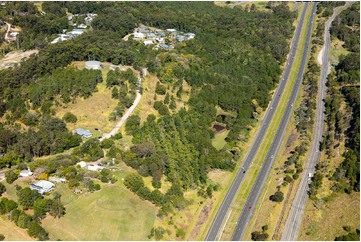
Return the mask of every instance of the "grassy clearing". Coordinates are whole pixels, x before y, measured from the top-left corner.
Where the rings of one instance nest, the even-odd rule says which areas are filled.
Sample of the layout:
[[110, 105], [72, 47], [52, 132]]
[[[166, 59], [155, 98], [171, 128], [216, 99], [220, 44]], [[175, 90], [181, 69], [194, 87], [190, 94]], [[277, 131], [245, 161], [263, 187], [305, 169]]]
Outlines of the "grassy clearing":
[[316, 208], [311, 200], [308, 200], [303, 222], [301, 226], [299, 240], [303, 241], [312, 240], [327, 240], [331, 241], [335, 239], [336, 236], [347, 234], [342, 227], [346, 225], [351, 227], [354, 232], [354, 228], [360, 228], [360, 192], [353, 192], [351, 195], [338, 193], [331, 201], [323, 204], [320, 210]]
[[[66, 215], [60, 219], [55, 219], [49, 216], [43, 220], [43, 226], [49, 232], [51, 241], [59, 239], [66, 240], [146, 240], [150, 230], [153, 226], [157, 210], [153, 205], [146, 201], [141, 200], [138, 196], [128, 191], [123, 185], [119, 185], [120, 182], [115, 185], [102, 184], [102, 189], [96, 192], [83, 194], [66, 205]], [[57, 190], [61, 190], [62, 195], [69, 192], [66, 187], [57, 187]]]
[[0, 216], [0, 234], [2, 234], [5, 236], [5, 240], [8, 241], [33, 241], [34, 239], [28, 235], [27, 231], [26, 229], [22, 229], [16, 226], [15, 223], [14, 223], [10, 221], [4, 216]]
[[55, 109], [57, 117], [62, 118], [66, 112], [70, 112], [77, 116], [78, 120], [76, 124], [67, 123], [68, 129], [72, 130], [79, 127], [93, 130], [97, 127], [104, 132], [110, 132], [115, 125], [115, 123], [108, 120], [110, 113], [113, 111], [117, 104], [117, 101], [111, 98], [111, 90], [106, 88], [105, 82], [97, 84], [98, 92], [93, 93], [93, 95], [86, 99], [80, 98], [74, 103], [68, 104], [63, 107], [58, 107]]
[[350, 52], [343, 47], [344, 41], [342, 41], [338, 39], [333, 39], [331, 43], [330, 53], [331, 65], [335, 65], [338, 63], [340, 55], [346, 55]]
[[[271, 145], [283, 115], [292, 92], [292, 88], [294, 85], [301, 62], [303, 48], [297, 48], [296, 55], [290, 75], [283, 94], [281, 98], [280, 102], [273, 119], [266, 133], [263, 141], [251, 167], [248, 171], [242, 185], [242, 188], [238, 194], [235, 200], [234, 205], [231, 205], [232, 211], [225, 230], [222, 235], [222, 239], [226, 240], [230, 240], [231, 238], [240, 214], [242, 210], [242, 206], [245, 202], [251, 190], [261, 166], [266, 156]], [[309, 6], [306, 15], [305, 19], [305, 23], [303, 26], [300, 39], [299, 46], [303, 46], [306, 40], [307, 28], [308, 22], [310, 21], [311, 7], [313, 6]]]
[[227, 143], [225, 140], [225, 139], [227, 136], [229, 132], [229, 130], [225, 130], [225, 131], [217, 133], [215, 133], [215, 137], [212, 140], [212, 144], [217, 150], [221, 150]]

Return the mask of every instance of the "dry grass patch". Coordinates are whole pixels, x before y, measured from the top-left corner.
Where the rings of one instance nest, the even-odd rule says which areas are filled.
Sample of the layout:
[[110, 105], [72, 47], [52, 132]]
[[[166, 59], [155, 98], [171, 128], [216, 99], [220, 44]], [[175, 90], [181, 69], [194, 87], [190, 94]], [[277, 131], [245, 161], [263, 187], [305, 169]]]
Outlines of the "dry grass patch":
[[340, 235], [347, 234], [342, 227], [345, 226], [351, 226], [352, 230], [356, 228], [360, 228], [360, 192], [354, 192], [350, 195], [343, 193], [342, 194], [338, 193], [331, 201], [323, 204], [319, 211], [313, 204], [314, 201], [308, 200], [304, 216], [304, 219], [300, 229], [300, 234], [298, 239], [302, 241], [313, 240], [327, 240], [331, 241]]
[[8, 241], [31, 241], [36, 240], [29, 236], [26, 229], [22, 229], [16, 226], [14, 222], [9, 221], [5, 216], [0, 216], [0, 234], [2, 234], [5, 236], [5, 240]]
[[36, 54], [40, 51], [36, 50], [32, 50], [26, 51], [16, 50], [18, 51], [13, 51], [7, 54], [6, 54], [4, 58], [0, 59], [0, 69], [2, 69], [6, 68], [6, 67], [16, 63], [20, 63], [24, 58], [27, 58], [31, 56], [29, 55]]
[[118, 101], [111, 98], [111, 90], [106, 88], [105, 82], [97, 84], [98, 92], [93, 93], [93, 95], [86, 99], [78, 98], [75, 103], [68, 104], [63, 107], [56, 107], [55, 109], [57, 117], [62, 118], [66, 112], [70, 112], [77, 116], [78, 122], [75, 124], [68, 123], [67, 125], [68, 129], [72, 130], [79, 127], [87, 129], [91, 129], [98, 128], [104, 132], [110, 132], [116, 124], [108, 120], [110, 114], [114, 109], [117, 105]]

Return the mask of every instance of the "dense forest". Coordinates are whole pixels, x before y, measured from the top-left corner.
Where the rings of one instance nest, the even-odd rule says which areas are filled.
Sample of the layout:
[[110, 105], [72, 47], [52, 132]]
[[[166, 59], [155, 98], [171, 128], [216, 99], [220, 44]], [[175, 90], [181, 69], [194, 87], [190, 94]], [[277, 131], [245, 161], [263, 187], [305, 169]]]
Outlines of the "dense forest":
[[[252, 125], [257, 121], [254, 115], [256, 108], [266, 108], [270, 99], [270, 91], [276, 87], [281, 73], [280, 65], [285, 61], [294, 28], [292, 24], [296, 16], [296, 12], [291, 12], [286, 3], [270, 2], [267, 6], [268, 11], [258, 11], [255, 6], [250, 9], [233, 9], [217, 7], [211, 2], [52, 2], [43, 4], [42, 9], [47, 14], [41, 14], [32, 3], [9, 3], [0, 14], [13, 24], [21, 26], [23, 30], [19, 38], [19, 44], [22, 49], [39, 48], [39, 53], [13, 68], [0, 71], [1, 80], [0, 87], [0, 115], [6, 117], [1, 129], [1, 151], [28, 160], [34, 157], [61, 152], [66, 149], [79, 145], [80, 141], [67, 132], [63, 121], [51, 118], [51, 107], [59, 102], [67, 103], [78, 97], [89, 97], [96, 89], [96, 84], [103, 81], [97, 71], [80, 71], [66, 67], [73, 61], [87, 60], [91, 58], [116, 64], [130, 65], [139, 70], [144, 67], [160, 79], [161, 84], [157, 84], [157, 93], [165, 94], [162, 85], [175, 86], [179, 95], [183, 92], [180, 83], [185, 80], [191, 87], [191, 96], [186, 107], [171, 115], [168, 108], [175, 110], [174, 96], [165, 98], [164, 103], [156, 102], [155, 107], [162, 116], [158, 119], [151, 114], [143, 124], [137, 116], [131, 116], [126, 125], [126, 132], [133, 136], [133, 148], [121, 154], [121, 158], [144, 176], [152, 175], [154, 187], [160, 187], [160, 178], [164, 175], [173, 185], [160, 203], [157, 198], [164, 196], [158, 193], [151, 195], [144, 191], [138, 177], [129, 177], [126, 184], [141, 196], [165, 207], [171, 203], [176, 207], [182, 204], [182, 190], [202, 186], [209, 195], [214, 187], [204, 187], [208, 182], [207, 174], [210, 169], [216, 168], [232, 170], [240, 154], [225, 149], [218, 151], [210, 144], [214, 134], [211, 128], [215, 120], [224, 122], [230, 131], [226, 139], [230, 147], [234, 147], [239, 140], [247, 140]], [[122, 37], [129, 33], [140, 23], [164, 29], [169, 28], [195, 33], [197, 37], [184, 43], [178, 43], [171, 52], [156, 51], [133, 40], [123, 41]], [[93, 31], [89, 31], [76, 38], [52, 45], [48, 44], [53, 36], [69, 26], [64, 20], [66, 10], [74, 14], [91, 12], [99, 14], [92, 23]], [[120, 100], [119, 113], [134, 100], [135, 78], [128, 73], [110, 72], [106, 81], [108, 88], [112, 88], [113, 98]], [[103, 157], [97, 143], [93, 140], [96, 153], [86, 154], [81, 147], [76, 149], [75, 155], [86, 157]], [[233, 115], [224, 119], [217, 115], [216, 106]], [[19, 121], [32, 128], [25, 131], [12, 125], [13, 121]], [[112, 146], [110, 154], [119, 149]]]

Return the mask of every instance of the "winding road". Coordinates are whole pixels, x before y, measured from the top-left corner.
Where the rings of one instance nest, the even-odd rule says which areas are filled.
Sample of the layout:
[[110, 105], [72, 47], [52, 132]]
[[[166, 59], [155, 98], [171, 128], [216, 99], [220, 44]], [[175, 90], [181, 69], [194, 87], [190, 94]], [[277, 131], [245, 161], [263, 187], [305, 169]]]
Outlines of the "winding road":
[[[122, 117], [120, 120], [116, 125], [111, 132], [103, 134], [102, 138], [99, 139], [100, 142], [104, 140], [109, 138], [117, 133], [121, 127], [126, 121], [132, 113], [139, 103], [141, 99], [142, 95], [140, 89], [141, 91], [141, 85], [142, 79], [140, 76], [138, 79], [138, 87], [135, 100], [134, 101], [132, 105], [126, 112]], [[147, 70], [145, 69], [142, 70], [144, 78], [147, 74]]]
[[324, 128], [325, 108], [323, 101], [326, 95], [326, 78], [330, 71], [329, 51], [330, 47], [330, 35], [329, 30], [332, 22], [341, 11], [339, 11], [340, 9], [344, 10], [353, 3], [348, 2], [343, 6], [335, 7], [333, 14], [325, 24], [325, 28], [324, 45], [320, 53], [318, 59], [321, 66], [322, 64], [321, 72], [321, 76], [319, 85], [319, 89], [316, 116], [316, 123], [309, 156], [306, 162], [306, 167], [300, 184], [287, 219], [281, 240], [284, 241], [296, 241], [298, 237], [303, 215], [308, 197], [307, 193], [309, 180], [309, 173], [314, 174], [315, 170], [315, 166], [320, 156], [319, 145], [322, 140], [322, 136]]
[[254, 158], [267, 131], [275, 112], [278, 105], [285, 86], [288, 79], [297, 49], [299, 41], [300, 35], [304, 20], [308, 3], [305, 3], [305, 7], [304, 7], [298, 23], [297, 27], [295, 31], [290, 53], [288, 57], [283, 74], [282, 74], [280, 82], [275, 92], [263, 119], [261, 125], [260, 129], [257, 134], [247, 154], [243, 163], [243, 167], [239, 168], [238, 172], [229, 189], [216, 215], [206, 236], [205, 240], [209, 241], [213, 241], [220, 237], [221, 227], [224, 225], [226, 216], [229, 214], [229, 209], [240, 187], [246, 172], [251, 165]]

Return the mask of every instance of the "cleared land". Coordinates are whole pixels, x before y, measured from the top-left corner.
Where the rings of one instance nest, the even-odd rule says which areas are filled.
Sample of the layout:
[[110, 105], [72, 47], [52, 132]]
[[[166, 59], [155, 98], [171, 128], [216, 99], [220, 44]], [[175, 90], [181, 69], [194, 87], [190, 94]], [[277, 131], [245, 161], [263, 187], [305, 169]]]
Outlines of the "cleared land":
[[3, 69], [13, 65], [17, 63], [20, 63], [23, 58], [28, 58], [30, 55], [39, 53], [38, 52], [38, 50], [31, 50], [27, 51], [14, 51], [7, 54], [6, 54], [4, 58], [0, 59], [0, 69]]
[[105, 81], [97, 85], [98, 92], [93, 93], [92, 96], [86, 99], [81, 98], [77, 99], [75, 103], [68, 104], [63, 108], [58, 107], [55, 109], [57, 117], [62, 118], [66, 112], [70, 112], [77, 116], [78, 121], [74, 124], [68, 123], [67, 126], [70, 130], [80, 127], [86, 129], [91, 129], [98, 128], [104, 132], [110, 132], [116, 122], [109, 121], [109, 116], [116, 106], [118, 102], [111, 97], [111, 90], [106, 88]]
[[107, 185], [101, 184], [102, 190], [92, 193], [88, 193], [81, 195], [66, 205], [66, 214], [62, 219], [56, 219], [48, 216], [42, 223], [45, 229], [49, 232], [51, 241], [59, 239], [66, 240], [147, 240], [147, 236], [152, 228], [156, 216], [157, 210], [153, 205], [146, 201], [142, 201], [139, 197], [129, 191], [122, 185]]
[[360, 228], [360, 192], [354, 192], [350, 195], [346, 194], [337, 194], [330, 202], [324, 203], [320, 209], [316, 208], [311, 200], [308, 200], [305, 213], [304, 220], [301, 226], [299, 240], [303, 241], [312, 240], [327, 240], [331, 241], [335, 239], [336, 236], [347, 234], [347, 232], [343, 230], [342, 226], [351, 226], [353, 232], [356, 228]]

